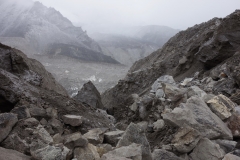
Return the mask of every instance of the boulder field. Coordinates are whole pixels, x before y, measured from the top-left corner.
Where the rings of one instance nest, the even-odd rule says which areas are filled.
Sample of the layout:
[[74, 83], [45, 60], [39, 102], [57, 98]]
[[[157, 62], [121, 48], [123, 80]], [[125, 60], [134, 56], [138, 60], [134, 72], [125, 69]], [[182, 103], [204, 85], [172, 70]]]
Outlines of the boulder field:
[[239, 98], [240, 72], [239, 68], [240, 56], [240, 11], [236, 11], [223, 19], [215, 18], [209, 21], [180, 32], [169, 40], [161, 49], [134, 64], [125, 78], [114, 87], [110, 89], [100, 96], [99, 92], [91, 82], [86, 83], [74, 98], [70, 98], [63, 87], [57, 83], [50, 73], [37, 61], [28, 58], [20, 51], [4, 45], [0, 44], [0, 154], [0, 160], [11, 159], [34, 160], [240, 160], [240, 154], [239, 140], [240, 134], [240, 103]]

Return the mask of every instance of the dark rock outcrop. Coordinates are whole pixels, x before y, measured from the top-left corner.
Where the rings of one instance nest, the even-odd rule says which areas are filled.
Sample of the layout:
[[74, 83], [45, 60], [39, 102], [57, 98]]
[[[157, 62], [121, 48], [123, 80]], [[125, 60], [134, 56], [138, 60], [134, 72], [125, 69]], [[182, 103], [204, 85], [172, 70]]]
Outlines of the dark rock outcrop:
[[85, 83], [81, 89], [82, 90], [78, 91], [77, 95], [74, 97], [73, 97], [75, 100], [88, 105], [91, 107], [95, 108], [96, 110], [96, 108], [103, 109], [104, 107], [101, 100], [101, 96], [97, 89], [91, 81], [90, 81], [86, 83]]

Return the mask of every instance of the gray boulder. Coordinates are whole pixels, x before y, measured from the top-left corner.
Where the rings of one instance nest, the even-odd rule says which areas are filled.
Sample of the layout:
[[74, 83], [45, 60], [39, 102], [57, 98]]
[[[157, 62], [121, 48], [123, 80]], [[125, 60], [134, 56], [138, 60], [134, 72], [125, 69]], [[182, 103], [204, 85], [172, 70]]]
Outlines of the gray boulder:
[[183, 127], [185, 128], [180, 128], [176, 134], [175, 134], [173, 139], [172, 142], [173, 146], [175, 147], [178, 152], [183, 153], [187, 153], [191, 151], [197, 144], [201, 137], [199, 132], [194, 129], [190, 127]]
[[184, 160], [184, 159], [177, 157], [175, 154], [162, 149], [155, 149], [152, 154], [153, 160]]
[[30, 151], [33, 158], [37, 160], [66, 160], [66, 158], [70, 150], [67, 147], [63, 146], [55, 146], [47, 145], [43, 147], [39, 148], [38, 147], [35, 151], [35, 146], [37, 146], [40, 144], [33, 143], [31, 147], [31, 149]]
[[0, 142], [2, 142], [8, 135], [12, 129], [15, 124], [17, 123], [18, 119], [16, 114], [10, 113], [3, 113], [1, 114], [0, 115]]
[[7, 149], [0, 147], [0, 160], [31, 160], [31, 157], [25, 155], [17, 151], [9, 149]]
[[169, 125], [172, 125], [180, 127], [187, 125], [197, 130], [201, 135], [210, 139], [220, 138], [232, 140], [232, 135], [230, 130], [229, 129], [220, 118], [213, 113], [205, 103], [203, 100], [197, 97], [192, 97], [186, 101], [188, 102], [186, 103], [182, 103], [179, 107], [175, 108], [172, 112], [168, 113], [162, 114], [164, 121], [169, 123]]
[[153, 84], [151, 88], [153, 92], [156, 92], [157, 90], [162, 88], [161, 82], [162, 83], [176, 84], [175, 83], [175, 81], [172, 76], [166, 75], [159, 77]]
[[82, 148], [84, 147], [79, 147], [74, 149], [74, 158], [76, 158], [78, 160], [96, 160], [100, 159], [100, 157], [97, 151], [97, 150], [96, 146], [93, 145], [89, 143], [86, 147]]
[[230, 154], [226, 154], [222, 160], [240, 160], [240, 157], [237, 156], [229, 153]]
[[177, 87], [171, 84], [166, 83], [162, 83], [162, 87], [166, 98], [171, 100], [172, 101], [177, 101], [183, 98], [184, 97], [184, 93], [185, 93], [184, 89], [180, 89]]
[[101, 100], [101, 96], [97, 89], [91, 81], [87, 81], [89, 82], [85, 83], [80, 91], [78, 91], [77, 95], [74, 97], [73, 98], [78, 101], [82, 103], [85, 103], [94, 108], [104, 109], [104, 107]]
[[72, 115], [64, 115], [62, 118], [64, 123], [67, 124], [68, 124], [74, 127], [76, 126], [80, 126], [82, 124], [83, 120], [82, 121], [82, 116]]
[[207, 102], [209, 104], [210, 108], [217, 116], [223, 120], [227, 119], [228, 118], [232, 115], [231, 112], [235, 107], [236, 106], [230, 99], [225, 96], [221, 94], [219, 95], [214, 97]]
[[104, 137], [104, 133], [108, 131], [108, 128], [97, 128], [90, 130], [82, 136], [87, 139], [88, 139], [89, 143], [95, 144], [96, 145], [102, 143], [103, 143]]
[[165, 122], [161, 119], [157, 120], [157, 121], [153, 123], [153, 129], [156, 133], [156, 131], [160, 131], [164, 128], [165, 124]]
[[116, 146], [120, 138], [124, 133], [124, 131], [116, 130], [118, 131], [113, 131], [104, 133], [104, 140], [105, 142], [110, 144], [114, 146]]
[[40, 107], [34, 106], [36, 105], [31, 105], [31, 107], [29, 109], [30, 115], [33, 117], [46, 117], [47, 116], [46, 111], [46, 110]]
[[116, 149], [105, 154], [103, 155], [106, 157], [110, 157], [109, 155], [113, 155], [112, 157], [117, 156], [115, 157], [120, 157], [127, 158], [135, 160], [145, 160], [143, 159], [142, 158], [142, 152], [141, 145], [133, 143], [134, 144], [132, 144], [128, 146], [123, 146]]
[[116, 147], [128, 146], [132, 144], [133, 143], [141, 144], [142, 146], [142, 159], [147, 160], [152, 160], [152, 158], [149, 144], [144, 132], [139, 125], [132, 123], [130, 123], [122, 137], [119, 141]]
[[202, 98], [206, 95], [207, 95], [206, 92], [201, 89], [197, 86], [192, 86], [188, 89], [187, 94], [188, 98], [193, 97], [191, 96], [196, 96]]
[[236, 141], [232, 141], [219, 139], [217, 140], [213, 140], [211, 141], [217, 144], [223, 149], [225, 153], [228, 153], [233, 151], [237, 144], [237, 142]]
[[31, 118], [30, 113], [28, 108], [24, 106], [19, 106], [21, 107], [14, 107], [11, 111], [11, 113], [17, 114], [19, 120], [22, 119], [30, 118], [30, 116]]
[[63, 141], [64, 145], [70, 149], [74, 149], [76, 147], [83, 147], [87, 146], [88, 142], [88, 140], [82, 136], [80, 132], [78, 132], [68, 135], [65, 136]]
[[220, 147], [219, 145], [212, 142], [208, 139], [206, 138], [202, 138], [204, 139], [201, 139], [190, 155], [190, 157], [194, 160], [222, 160], [223, 156], [224, 158], [225, 153]]

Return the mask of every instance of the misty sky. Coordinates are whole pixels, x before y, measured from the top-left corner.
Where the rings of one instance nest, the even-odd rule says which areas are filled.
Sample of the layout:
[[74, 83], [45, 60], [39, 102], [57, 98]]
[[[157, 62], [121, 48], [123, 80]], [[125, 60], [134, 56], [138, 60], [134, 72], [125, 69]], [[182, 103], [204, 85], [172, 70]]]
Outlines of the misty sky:
[[240, 7], [240, 0], [38, 0], [48, 7], [51, 6], [58, 10], [65, 16], [70, 19], [73, 23], [77, 25], [81, 25], [85, 29], [90, 30], [95, 28], [103, 28], [107, 26], [113, 27], [120, 26], [132, 26], [155, 25], [163, 25], [171, 27], [177, 29], [185, 29], [199, 23], [207, 21], [215, 17], [224, 17], [228, 15]]

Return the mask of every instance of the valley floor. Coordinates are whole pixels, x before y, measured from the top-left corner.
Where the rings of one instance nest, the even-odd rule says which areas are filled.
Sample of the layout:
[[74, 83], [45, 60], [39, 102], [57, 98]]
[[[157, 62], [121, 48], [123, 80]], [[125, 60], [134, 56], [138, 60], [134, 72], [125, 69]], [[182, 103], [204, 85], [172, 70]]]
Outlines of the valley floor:
[[81, 89], [82, 85], [88, 81], [92, 81], [97, 88], [101, 93], [117, 84], [118, 80], [123, 79], [129, 69], [129, 66], [120, 65], [104, 63], [98, 63], [84, 62], [74, 59], [66, 57], [54, 57], [38, 55], [34, 55], [30, 57], [39, 60], [49, 72], [52, 73], [55, 78], [68, 92], [70, 96], [73, 96], [77, 94], [77, 91]]

